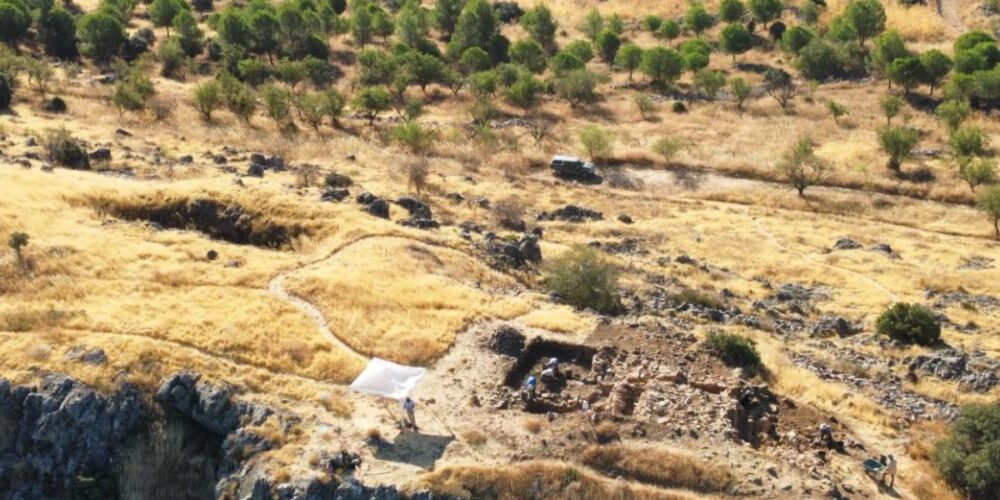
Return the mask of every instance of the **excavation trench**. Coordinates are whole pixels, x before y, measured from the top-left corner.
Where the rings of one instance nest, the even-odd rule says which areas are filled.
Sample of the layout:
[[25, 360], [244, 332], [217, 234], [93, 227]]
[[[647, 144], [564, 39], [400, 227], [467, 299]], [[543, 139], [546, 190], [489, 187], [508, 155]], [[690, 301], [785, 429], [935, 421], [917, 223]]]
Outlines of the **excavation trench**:
[[276, 249], [287, 248], [293, 240], [299, 236], [308, 234], [305, 228], [292, 224], [287, 225], [264, 219], [260, 214], [256, 214], [237, 204], [229, 204], [206, 198], [199, 198], [192, 200], [179, 200], [158, 204], [136, 205], [110, 203], [101, 207], [104, 211], [117, 218], [130, 221], [145, 221], [166, 229], [192, 230], [197, 231], [211, 238], [241, 245], [250, 245], [263, 248]]

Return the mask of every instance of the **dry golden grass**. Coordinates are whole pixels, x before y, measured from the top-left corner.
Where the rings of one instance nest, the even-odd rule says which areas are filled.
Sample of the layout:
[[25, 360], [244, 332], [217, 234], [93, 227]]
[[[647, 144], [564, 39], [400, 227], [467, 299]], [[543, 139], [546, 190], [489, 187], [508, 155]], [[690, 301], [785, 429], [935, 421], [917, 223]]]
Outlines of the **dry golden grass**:
[[523, 419], [523, 426], [525, 430], [532, 434], [539, 434], [546, 424], [545, 420], [539, 417], [527, 417]]
[[461, 437], [463, 441], [473, 446], [480, 446], [484, 444], [488, 441], [488, 436], [484, 433], [478, 430], [474, 429], [469, 429], [461, 432]]
[[400, 238], [370, 238], [345, 248], [332, 258], [292, 275], [288, 282], [289, 290], [317, 305], [328, 319], [331, 330], [353, 347], [366, 354], [388, 358], [407, 364], [428, 364], [450, 347], [456, 333], [473, 320], [484, 317], [509, 319], [530, 311], [530, 305], [518, 299], [504, 297], [496, 292], [515, 285], [510, 278], [491, 271], [484, 265], [459, 252]]
[[694, 495], [631, 484], [626, 482], [609, 480], [590, 472], [574, 468], [565, 464], [550, 462], [531, 462], [505, 467], [467, 466], [450, 466], [422, 476], [416, 486], [444, 494], [471, 499], [488, 497], [504, 500], [515, 500], [525, 498], [579, 500], [676, 500], [698, 498]]
[[608, 474], [620, 475], [626, 478], [661, 487], [691, 490], [706, 493], [719, 493], [727, 491], [734, 481], [730, 472], [692, 457], [663, 449], [651, 448], [629, 448], [622, 446], [592, 446], [584, 450], [581, 460], [584, 464]]

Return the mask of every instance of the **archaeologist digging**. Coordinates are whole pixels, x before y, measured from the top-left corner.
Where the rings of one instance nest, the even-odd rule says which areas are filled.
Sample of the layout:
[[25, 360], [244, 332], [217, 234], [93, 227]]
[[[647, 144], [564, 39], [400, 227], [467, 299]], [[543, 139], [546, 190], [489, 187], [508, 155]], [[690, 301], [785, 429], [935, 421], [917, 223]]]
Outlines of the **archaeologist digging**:
[[537, 386], [537, 379], [534, 375], [530, 375], [526, 381], [523, 386], [526, 390], [527, 398], [530, 402], [534, 400]]

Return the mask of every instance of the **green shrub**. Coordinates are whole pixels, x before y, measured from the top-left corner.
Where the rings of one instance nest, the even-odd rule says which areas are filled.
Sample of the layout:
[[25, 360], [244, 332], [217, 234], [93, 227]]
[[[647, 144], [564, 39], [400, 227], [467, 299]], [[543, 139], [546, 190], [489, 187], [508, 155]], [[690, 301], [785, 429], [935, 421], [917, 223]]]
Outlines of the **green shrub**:
[[609, 262], [595, 249], [581, 245], [576, 245], [551, 261], [546, 267], [545, 276], [545, 284], [549, 291], [558, 295], [567, 303], [579, 308], [590, 308], [602, 313], [611, 314], [619, 312], [622, 307], [617, 290], [619, 271], [615, 265]]
[[70, 168], [79, 169], [89, 169], [90, 165], [88, 156], [83, 148], [67, 129], [63, 128], [48, 131], [44, 143], [47, 147], [49, 158], [56, 163]]
[[10, 105], [13, 98], [13, 89], [9, 78], [5, 73], [0, 73], [0, 110], [6, 110]]
[[917, 304], [896, 303], [884, 311], [876, 321], [876, 330], [879, 334], [886, 335], [893, 339], [907, 343], [914, 343], [922, 345], [931, 345], [938, 341], [941, 331], [940, 326], [932, 311], [925, 307]]
[[972, 500], [994, 499], [1000, 488], [1000, 401], [985, 405], [973, 405], [962, 408], [959, 417], [952, 423], [949, 435], [945, 440], [939, 443], [932, 454], [932, 462], [949, 483], [962, 491]]
[[706, 339], [706, 343], [727, 365], [748, 368], [755, 368], [760, 366], [761, 362], [760, 356], [753, 341], [747, 338], [738, 335], [721, 332], [710, 332]]
[[61, 97], [57, 96], [52, 97], [47, 99], [42, 100], [41, 108], [45, 111], [55, 113], [63, 113], [67, 111], [67, 104]]

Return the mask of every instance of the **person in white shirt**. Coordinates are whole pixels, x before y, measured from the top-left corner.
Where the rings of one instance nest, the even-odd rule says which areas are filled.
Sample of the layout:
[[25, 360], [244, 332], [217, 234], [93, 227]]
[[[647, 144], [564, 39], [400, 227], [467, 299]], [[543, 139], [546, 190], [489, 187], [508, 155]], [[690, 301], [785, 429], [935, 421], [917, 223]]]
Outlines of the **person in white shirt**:
[[415, 420], [415, 402], [409, 397], [405, 397], [402, 403], [403, 410], [405, 411], [408, 420], [407, 424], [415, 430], [417, 430], [417, 426]]

